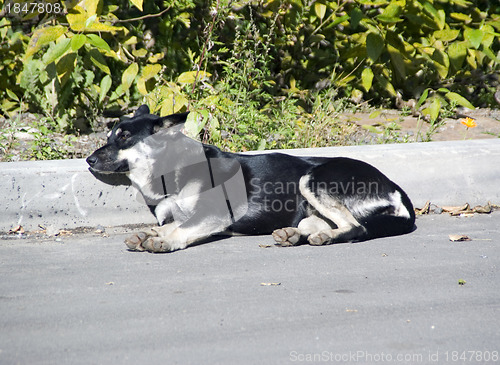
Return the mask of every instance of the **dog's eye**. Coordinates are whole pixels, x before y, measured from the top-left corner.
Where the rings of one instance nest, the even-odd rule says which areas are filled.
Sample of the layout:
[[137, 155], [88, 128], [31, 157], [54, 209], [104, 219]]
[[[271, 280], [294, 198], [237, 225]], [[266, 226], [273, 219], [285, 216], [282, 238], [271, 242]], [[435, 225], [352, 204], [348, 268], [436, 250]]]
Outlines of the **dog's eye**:
[[131, 135], [132, 134], [128, 131], [127, 130], [123, 131], [120, 135], [119, 138], [124, 141], [124, 140], [128, 139]]

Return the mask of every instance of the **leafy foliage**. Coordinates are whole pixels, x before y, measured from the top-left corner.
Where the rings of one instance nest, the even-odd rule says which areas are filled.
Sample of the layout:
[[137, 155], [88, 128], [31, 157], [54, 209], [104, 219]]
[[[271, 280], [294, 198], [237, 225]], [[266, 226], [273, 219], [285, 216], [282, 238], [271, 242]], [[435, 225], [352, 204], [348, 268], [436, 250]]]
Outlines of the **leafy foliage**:
[[164, 115], [189, 109], [193, 111], [187, 126], [192, 134], [201, 134], [203, 139], [229, 149], [284, 148], [337, 144], [349, 136], [351, 126], [338, 124], [334, 116], [346, 107], [346, 100], [387, 106], [414, 99], [413, 105], [436, 124], [443, 110], [458, 105], [470, 108], [481, 105], [494, 106], [500, 66], [500, 6], [494, 2], [458, 0], [356, 0], [343, 2], [290, 0], [265, 0], [248, 2], [183, 0], [152, 2], [140, 0], [118, 0], [46, 1], [51, 4], [63, 4], [60, 12], [12, 12], [12, 1], [0, 1], [5, 16], [0, 21], [0, 109], [8, 117], [27, 110], [45, 115], [50, 129], [61, 131], [83, 130], [97, 127], [96, 117], [111, 110], [124, 111], [144, 101], [156, 112]]

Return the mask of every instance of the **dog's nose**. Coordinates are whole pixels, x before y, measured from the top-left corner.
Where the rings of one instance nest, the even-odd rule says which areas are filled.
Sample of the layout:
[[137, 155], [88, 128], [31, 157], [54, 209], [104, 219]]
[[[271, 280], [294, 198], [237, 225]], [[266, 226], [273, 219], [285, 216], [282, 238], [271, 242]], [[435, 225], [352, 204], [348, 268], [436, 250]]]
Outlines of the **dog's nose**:
[[92, 167], [97, 163], [98, 159], [96, 156], [92, 155], [90, 156], [86, 159], [86, 162]]

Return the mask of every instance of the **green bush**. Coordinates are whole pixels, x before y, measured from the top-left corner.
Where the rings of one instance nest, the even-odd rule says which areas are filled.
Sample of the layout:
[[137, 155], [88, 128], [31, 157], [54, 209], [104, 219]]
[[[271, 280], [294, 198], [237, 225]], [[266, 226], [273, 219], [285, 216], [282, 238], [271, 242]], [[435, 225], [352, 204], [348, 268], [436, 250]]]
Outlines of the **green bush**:
[[500, 6], [487, 1], [445, 0], [359, 0], [339, 2], [328, 1], [272, 0], [253, 2], [178, 0], [147, 2], [140, 0], [84, 0], [79, 2], [58, 0], [45, 3], [62, 4], [61, 13], [12, 12], [12, 2], [0, 1], [5, 16], [0, 21], [0, 105], [2, 113], [8, 117], [24, 111], [40, 112], [47, 119], [52, 130], [65, 131], [97, 127], [97, 117], [111, 110], [125, 111], [143, 102], [162, 115], [189, 109], [193, 111], [188, 126], [193, 134], [201, 133], [204, 139], [228, 149], [244, 149], [312, 146], [341, 143], [350, 127], [338, 124], [334, 118], [346, 105], [346, 100], [365, 101], [372, 105], [394, 106], [400, 100], [410, 100], [434, 121], [438, 119], [441, 109], [454, 105], [467, 106], [495, 106], [494, 91], [497, 86], [500, 61]]

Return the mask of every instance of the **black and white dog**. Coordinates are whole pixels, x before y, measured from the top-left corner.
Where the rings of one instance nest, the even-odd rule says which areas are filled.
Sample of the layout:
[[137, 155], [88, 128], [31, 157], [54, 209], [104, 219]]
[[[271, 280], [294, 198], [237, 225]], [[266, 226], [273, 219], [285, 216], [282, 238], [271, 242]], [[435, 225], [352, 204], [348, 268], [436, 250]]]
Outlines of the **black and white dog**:
[[185, 248], [216, 234], [241, 234], [248, 235], [271, 234], [276, 242], [282, 246], [306, 244], [317, 245], [368, 240], [373, 238], [404, 234], [414, 230], [415, 216], [411, 201], [403, 190], [374, 167], [364, 162], [347, 158], [297, 157], [279, 153], [249, 155], [224, 152], [214, 146], [206, 145], [185, 136], [182, 132], [188, 113], [177, 114], [161, 117], [150, 114], [148, 106], [142, 105], [132, 118], [121, 121], [109, 134], [107, 144], [86, 159], [92, 173], [125, 173], [141, 193], [158, 221], [159, 227], [133, 235], [124, 241], [130, 250], [157, 252], [168, 252]]

